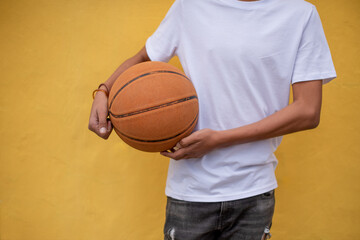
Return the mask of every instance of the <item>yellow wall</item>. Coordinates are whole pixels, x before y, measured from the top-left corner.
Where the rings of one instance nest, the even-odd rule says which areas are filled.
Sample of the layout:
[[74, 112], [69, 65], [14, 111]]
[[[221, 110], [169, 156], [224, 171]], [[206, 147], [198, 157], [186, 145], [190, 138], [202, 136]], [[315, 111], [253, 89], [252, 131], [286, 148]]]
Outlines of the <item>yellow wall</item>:
[[[1, 118], [0, 123], [1, 144], [0, 159], [0, 240], [68, 240], [161, 239], [165, 209], [164, 190], [168, 160], [157, 154], [145, 154], [127, 147], [113, 134], [108, 141], [103, 141], [87, 129], [92, 90], [101, 82], [105, 81], [120, 63], [140, 49], [149, 35], [155, 30], [173, 1], [167, 0], [140, 1], [136, 0], [79, 0], [75, 1], [65, 0], [1, 0], [0, 5], [0, 72], [1, 76], [0, 99]], [[360, 2], [356, 0], [339, 1], [333, 0], [312, 0], [320, 12], [339, 78], [324, 87], [322, 121], [318, 129], [285, 137], [281, 147], [277, 152], [279, 158], [277, 202], [272, 232], [275, 239], [359, 239], [360, 165], [359, 130], [359, 59], [360, 53], [359, 42]], [[177, 60], [171, 62], [178, 65]]]

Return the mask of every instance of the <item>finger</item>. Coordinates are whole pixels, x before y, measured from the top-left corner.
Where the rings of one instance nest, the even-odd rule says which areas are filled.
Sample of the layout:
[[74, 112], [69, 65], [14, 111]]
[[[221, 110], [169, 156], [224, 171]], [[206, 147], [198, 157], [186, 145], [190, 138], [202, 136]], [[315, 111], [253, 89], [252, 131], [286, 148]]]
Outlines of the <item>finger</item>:
[[175, 146], [167, 150], [166, 152], [174, 152], [181, 148], [181, 146], [179, 142], [175, 145]]
[[186, 154], [186, 151], [183, 149], [179, 149], [181, 150], [178, 150], [174, 152], [169, 152], [165, 151], [161, 152], [161, 156], [162, 154], [163, 156], [171, 158], [175, 160], [179, 160], [184, 158]]
[[187, 147], [199, 141], [197, 138], [195, 133], [194, 133], [190, 135], [189, 136], [184, 138], [181, 140], [180, 140], [179, 144], [181, 147], [182, 148]]
[[170, 153], [166, 151], [162, 151], [161, 153], [160, 151], [160, 154], [166, 157], [172, 158], [171, 157], [169, 154]]
[[179, 141], [174, 148], [175, 151], [183, 147], [181, 145]]
[[108, 139], [112, 131], [113, 127], [110, 120], [108, 118], [107, 123], [107, 129], [105, 134], [101, 136], [102, 138], [106, 140], [107, 139]]

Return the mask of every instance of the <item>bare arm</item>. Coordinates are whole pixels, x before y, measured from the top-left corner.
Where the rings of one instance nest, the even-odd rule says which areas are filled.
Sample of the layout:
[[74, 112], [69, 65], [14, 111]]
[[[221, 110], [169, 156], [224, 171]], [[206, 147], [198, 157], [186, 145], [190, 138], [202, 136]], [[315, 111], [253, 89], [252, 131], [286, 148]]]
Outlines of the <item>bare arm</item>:
[[147, 54], [146, 49], [144, 46], [137, 54], [123, 62], [108, 79], [105, 83], [109, 89], [110, 90], [115, 81], [121, 74], [123, 72], [132, 66], [142, 62], [149, 61], [151, 61], [150, 60]]
[[[108, 114], [107, 103], [108, 100], [106, 96], [103, 92], [99, 91], [96, 95], [92, 105], [89, 122], [88, 128], [102, 138], [107, 139], [111, 133], [112, 127], [110, 120], [107, 119]], [[109, 92], [116, 79], [126, 70], [132, 66], [142, 62], [148, 61], [150, 60], [147, 54], [145, 47], [143, 47], [137, 54], [123, 62], [108, 79], [105, 83], [109, 90]], [[102, 86], [101, 85], [100, 89], [106, 90], [106, 87]]]
[[271, 138], [295, 132], [314, 128], [318, 126], [320, 120], [320, 116], [322, 97], [322, 80], [311, 81], [301, 82], [293, 84], [293, 103], [273, 114], [257, 122], [233, 129], [222, 131], [216, 131], [209, 129], [200, 130], [181, 140], [177, 145], [178, 150], [172, 153], [162, 152], [162, 155], [177, 159], [200, 157], [212, 150], [219, 147], [223, 147]]

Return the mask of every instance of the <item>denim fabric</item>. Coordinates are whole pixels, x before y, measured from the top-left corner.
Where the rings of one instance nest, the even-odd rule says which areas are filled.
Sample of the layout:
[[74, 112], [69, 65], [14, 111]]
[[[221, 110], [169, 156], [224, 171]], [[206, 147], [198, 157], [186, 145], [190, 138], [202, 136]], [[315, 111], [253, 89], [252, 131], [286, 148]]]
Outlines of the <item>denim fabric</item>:
[[164, 228], [164, 239], [167, 240], [257, 240], [268, 239], [270, 235], [268, 233], [271, 226], [274, 211], [275, 199], [274, 190], [266, 193], [244, 199], [222, 202], [191, 202], [179, 200], [168, 197], [166, 209], [166, 220]]

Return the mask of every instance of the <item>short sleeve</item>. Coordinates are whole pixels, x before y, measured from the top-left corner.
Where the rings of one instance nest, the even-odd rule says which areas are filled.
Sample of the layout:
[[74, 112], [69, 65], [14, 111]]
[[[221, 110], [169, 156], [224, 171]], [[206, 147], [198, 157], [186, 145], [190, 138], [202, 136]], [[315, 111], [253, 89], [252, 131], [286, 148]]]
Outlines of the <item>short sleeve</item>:
[[173, 4], [155, 32], [147, 39], [146, 44], [146, 50], [149, 57], [153, 61], [157, 61], [168, 62], [176, 53], [177, 47], [178, 49], [179, 40], [181, 16], [181, 6], [180, 0], [176, 0]]
[[312, 6], [312, 11], [307, 23], [304, 28], [302, 36], [296, 57], [294, 69], [292, 77], [292, 83], [314, 80], [322, 79], [324, 84], [325, 83], [329, 82], [336, 77], [336, 72], [333, 63], [330, 51], [325, 35], [320, 18], [315, 6]]

